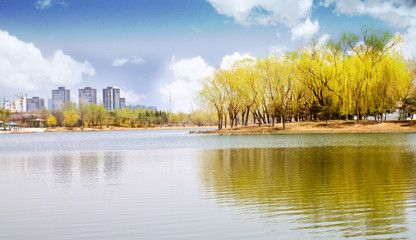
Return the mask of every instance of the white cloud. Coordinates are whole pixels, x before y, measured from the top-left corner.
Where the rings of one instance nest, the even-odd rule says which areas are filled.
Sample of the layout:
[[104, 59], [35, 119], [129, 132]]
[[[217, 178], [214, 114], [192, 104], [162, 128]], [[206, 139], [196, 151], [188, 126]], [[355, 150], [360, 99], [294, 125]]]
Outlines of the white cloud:
[[286, 46], [280, 45], [276, 45], [272, 46], [268, 48], [268, 52], [269, 56], [283, 56], [288, 52], [288, 48]]
[[312, 23], [308, 17], [304, 23], [300, 23], [294, 27], [293, 27], [291, 31], [292, 33], [292, 41], [294, 41], [299, 38], [307, 38], [311, 37], [318, 32], [319, 28], [319, 24], [318, 20], [316, 20], [313, 22]]
[[235, 22], [244, 25], [256, 24], [267, 25], [275, 25], [279, 23], [290, 27], [296, 25], [300, 19], [307, 18], [309, 17], [312, 6], [313, 0], [300, 0], [296, 1], [292, 0], [208, 0], [218, 13], [234, 18]]
[[125, 64], [130, 60], [126, 58], [115, 58], [113, 61], [112, 66], [114, 67], [121, 66]]
[[125, 91], [122, 89], [120, 89], [120, 97], [125, 98], [126, 100], [126, 105], [137, 104], [138, 104], [143, 100], [147, 99], [147, 96], [143, 94], [135, 94], [133, 90], [129, 90]]
[[172, 97], [173, 106], [173, 110], [177, 112], [189, 112], [196, 108], [196, 97], [197, 93], [201, 90], [201, 85], [200, 80], [208, 76], [215, 70], [205, 62], [200, 56], [188, 59], [183, 59], [176, 61], [175, 57], [172, 57], [171, 63], [169, 67], [170, 71], [174, 79], [160, 89], [161, 94], [168, 100], [170, 93]]
[[113, 59], [112, 66], [114, 67], [118, 67], [126, 64], [130, 62], [130, 63], [139, 64], [144, 64], [145, 62], [146, 61], [142, 58], [135, 56], [134, 56], [130, 58], [120, 57], [122, 58], [117, 58]]
[[223, 58], [221, 63], [220, 66], [221, 69], [231, 69], [232, 65], [237, 61], [243, 60], [246, 59], [256, 59], [249, 54], [250, 53], [246, 53], [242, 55], [241, 56], [239, 52], [236, 52], [232, 55], [228, 55], [224, 57]]
[[413, 43], [416, 42], [416, 8], [413, 1], [393, 0], [369, 0], [365, 1], [355, 0], [326, 0], [320, 3], [324, 6], [335, 5], [335, 12], [339, 14], [344, 14], [353, 16], [366, 15], [382, 20], [392, 26], [404, 28], [407, 30], [404, 35], [405, 39], [403, 50], [405, 57], [416, 57], [416, 48]]
[[51, 6], [52, 2], [51, 0], [37, 0], [35, 3], [35, 7], [38, 9], [43, 9], [47, 8]]
[[189, 59], [183, 59], [178, 61], [177, 62], [175, 57], [172, 57], [171, 64], [169, 68], [174, 74], [176, 80], [177, 79], [187, 79], [190, 81], [196, 81], [201, 79], [209, 75], [214, 69], [208, 65], [203, 58], [199, 56]]
[[135, 57], [132, 57], [130, 61], [132, 62], [130, 63], [140, 64], [144, 64], [145, 62], [145, 60], [143, 58], [134, 56]]
[[60, 50], [55, 51], [53, 55], [47, 58], [44, 57], [39, 49], [35, 47], [33, 43], [28, 43], [21, 41], [7, 32], [0, 30], [0, 86], [7, 88], [17, 89], [25, 91], [45, 88], [47, 84], [73, 86], [82, 82], [83, 75], [95, 76], [95, 69], [88, 61], [80, 62], [76, 61], [70, 56], [65, 54]]
[[[199, 56], [188, 59], [182, 59], [178, 61], [173, 56], [169, 68], [172, 80], [159, 89], [165, 99], [169, 99], [170, 93], [172, 98], [172, 111], [179, 112], [190, 112], [193, 110], [198, 108], [196, 96], [198, 92], [203, 88], [200, 81], [214, 73], [215, 69], [207, 64], [203, 58]], [[238, 52], [233, 53], [235, 54], [224, 56], [222, 59], [220, 66], [221, 69], [230, 69], [234, 62], [245, 59], [255, 59], [249, 53], [241, 54]]]

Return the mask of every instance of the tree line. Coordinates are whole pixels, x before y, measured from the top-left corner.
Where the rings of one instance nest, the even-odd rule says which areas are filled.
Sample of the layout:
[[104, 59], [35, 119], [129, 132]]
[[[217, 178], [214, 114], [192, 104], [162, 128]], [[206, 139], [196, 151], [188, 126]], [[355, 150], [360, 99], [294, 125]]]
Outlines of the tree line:
[[217, 69], [213, 74], [202, 81], [203, 89], [200, 93], [203, 99], [216, 113], [218, 120], [218, 129], [222, 129], [228, 123], [232, 127], [239, 124], [247, 125], [250, 117], [254, 123], [263, 124], [269, 124], [282, 123], [284, 130], [286, 121], [306, 121], [315, 120], [326, 121], [332, 119], [350, 119], [355, 116], [358, 122], [365, 116], [373, 116], [382, 121], [385, 114], [398, 108], [407, 109], [408, 113], [416, 112], [416, 93], [413, 81], [415, 76], [415, 65], [414, 61], [404, 59], [400, 49], [403, 38], [400, 34], [393, 35], [389, 32], [363, 26], [360, 34], [350, 33], [343, 33], [337, 41], [330, 40], [325, 44], [312, 39], [310, 45], [295, 52], [289, 52], [284, 57], [271, 56], [264, 59], [247, 59], [237, 62], [229, 69]]
[[119, 127], [142, 128], [161, 126], [187, 126], [191, 125], [202, 126], [212, 126], [217, 124], [216, 116], [212, 113], [204, 110], [197, 110], [190, 113], [174, 113], [163, 111], [140, 109], [131, 110], [130, 108], [118, 109], [110, 111], [106, 110], [103, 105], [78, 103], [70, 102], [64, 104], [62, 108], [58, 110], [48, 110], [44, 108], [34, 113], [18, 113], [14, 114], [9, 110], [4, 107], [0, 108], [0, 121], [6, 122], [10, 120], [18, 122], [23, 125], [30, 125], [32, 119], [41, 118], [46, 120], [46, 125], [50, 127], [60, 126], [61, 127], [88, 127], [92, 128], [97, 127], [107, 127], [114, 126]]

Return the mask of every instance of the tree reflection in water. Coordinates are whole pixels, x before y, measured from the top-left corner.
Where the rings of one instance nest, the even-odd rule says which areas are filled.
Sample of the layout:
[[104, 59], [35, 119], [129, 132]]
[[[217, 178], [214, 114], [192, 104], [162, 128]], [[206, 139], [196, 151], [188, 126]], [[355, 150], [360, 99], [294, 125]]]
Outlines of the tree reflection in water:
[[313, 232], [335, 232], [345, 237], [371, 236], [403, 233], [407, 231], [406, 217], [412, 204], [414, 205], [415, 181], [416, 168], [414, 154], [401, 147], [376, 146], [364, 147], [341, 146], [337, 147], [289, 148], [268, 148], [228, 149], [204, 151], [202, 163], [202, 173], [206, 190], [208, 195], [218, 200], [219, 204], [225, 206], [230, 204], [238, 207], [243, 211], [256, 214], [267, 219], [269, 223], [276, 224], [283, 221], [297, 222], [300, 226], [297, 230], [302, 229]]

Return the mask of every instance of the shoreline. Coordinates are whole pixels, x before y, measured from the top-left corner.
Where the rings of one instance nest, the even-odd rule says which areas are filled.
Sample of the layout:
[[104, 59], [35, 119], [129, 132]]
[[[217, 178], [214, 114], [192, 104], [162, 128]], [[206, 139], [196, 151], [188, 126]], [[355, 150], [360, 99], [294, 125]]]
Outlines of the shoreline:
[[133, 130], [131, 131], [142, 130], [169, 130], [190, 129], [211, 129], [216, 127], [214, 126], [187, 126], [183, 127], [177, 126], [155, 127], [151, 128], [134, 128], [118, 127], [112, 126], [108, 128], [106, 127], [98, 128], [100, 127], [94, 128], [89, 128], [85, 127], [82, 129], [79, 127], [73, 128], [71, 129], [64, 127], [46, 128], [48, 129], [44, 132], [79, 132], [98, 131], [126, 131]]
[[281, 135], [288, 134], [329, 134], [352, 133], [416, 133], [416, 121], [406, 121], [402, 122], [396, 121], [380, 122], [364, 120], [357, 124], [355, 121], [329, 121], [328, 123], [322, 122], [292, 122], [286, 123], [286, 129], [283, 130], [282, 124], [277, 124], [273, 127], [266, 125], [257, 126], [259, 125], [238, 126], [231, 129], [229, 128], [218, 130], [213, 130], [200, 133], [203, 134], [234, 135], [250, 135], [277, 134]]
[[81, 132], [104, 131], [127, 131], [132, 130], [130, 131], [143, 130], [177, 130], [181, 129], [198, 130], [204, 130], [216, 128], [215, 126], [187, 126], [183, 127], [177, 126], [173, 126], [169, 127], [165, 127], [143, 128], [134, 128], [116, 127], [88, 128], [86, 127], [82, 129], [78, 127], [72, 128], [61, 127], [47, 128], [31, 128], [23, 127], [19, 128], [19, 131], [0, 131], [0, 134], [14, 134], [27, 133], [58, 132]]
[[189, 134], [206, 134], [229, 135], [256, 135], [273, 134], [277, 135], [288, 134], [321, 134], [360, 133], [416, 133], [416, 121], [390, 121], [381, 123], [376, 121], [364, 120], [357, 124], [355, 121], [346, 121], [336, 120], [338, 121], [320, 122], [292, 122], [286, 123], [286, 128], [284, 131], [281, 124], [277, 124], [273, 127], [267, 124], [259, 126], [254, 124], [246, 126], [238, 126], [231, 129], [229, 127], [221, 130], [216, 130], [217, 126], [168, 126], [149, 128], [134, 128], [118, 127], [112, 126], [108, 128], [106, 126], [101, 128], [88, 128], [86, 127], [82, 129], [78, 127], [74, 128], [59, 127], [51, 128], [27, 128], [23, 127], [19, 129], [19, 131], [6, 132], [0, 131], [0, 134], [4, 133], [8, 134], [25, 133], [54, 132], [79, 132], [102, 131], [113, 131], [160, 130], [196, 130], [194, 131], [189, 131]]

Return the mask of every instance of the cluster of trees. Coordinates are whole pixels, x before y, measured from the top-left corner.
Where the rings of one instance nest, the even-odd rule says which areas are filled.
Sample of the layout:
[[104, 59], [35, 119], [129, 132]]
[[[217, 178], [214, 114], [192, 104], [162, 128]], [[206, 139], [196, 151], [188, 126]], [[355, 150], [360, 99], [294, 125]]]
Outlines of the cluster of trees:
[[415, 64], [404, 59], [400, 51], [402, 36], [398, 34], [394, 36], [387, 31], [382, 31], [363, 26], [361, 34], [345, 33], [336, 41], [330, 40], [325, 44], [312, 40], [310, 46], [302, 48], [300, 51], [287, 53], [284, 57], [271, 56], [265, 59], [247, 59], [237, 62], [229, 69], [217, 69], [214, 74], [203, 80], [203, 88], [201, 95], [217, 113], [219, 129], [227, 125], [227, 117], [231, 127], [241, 124], [247, 125], [249, 116], [253, 117], [253, 122], [260, 124], [274, 124], [280, 121], [285, 128], [285, 121], [348, 119], [355, 115], [358, 122], [365, 115], [372, 115], [382, 120], [384, 114], [398, 107], [403, 107], [407, 104], [416, 103], [416, 94], [412, 94], [412, 81], [415, 75]]
[[9, 109], [4, 108], [6, 107], [0, 107], [0, 121], [7, 122], [9, 118], [12, 114], [11, 110]]
[[[40, 117], [46, 119], [47, 126], [64, 126], [72, 128], [73, 127], [92, 127], [99, 126], [100, 128], [104, 126], [139, 127], [152, 127], [164, 125], [168, 125], [172, 126], [177, 125], [196, 125], [200, 126], [208, 124], [215, 125], [216, 123], [215, 115], [214, 114], [201, 111], [193, 111], [192, 113], [188, 114], [182, 112], [178, 113], [173, 113], [143, 109], [132, 110], [128, 108], [118, 109], [111, 111], [107, 111], [103, 105], [91, 104], [83, 104], [82, 102], [77, 106], [75, 103], [71, 102], [66, 104], [59, 110], [49, 111], [45, 108], [35, 114], [27, 116], [15, 116], [16, 119], [20, 119], [20, 122], [24, 122], [28, 123], [31, 119]], [[22, 121], [26, 119], [28, 121]]]

